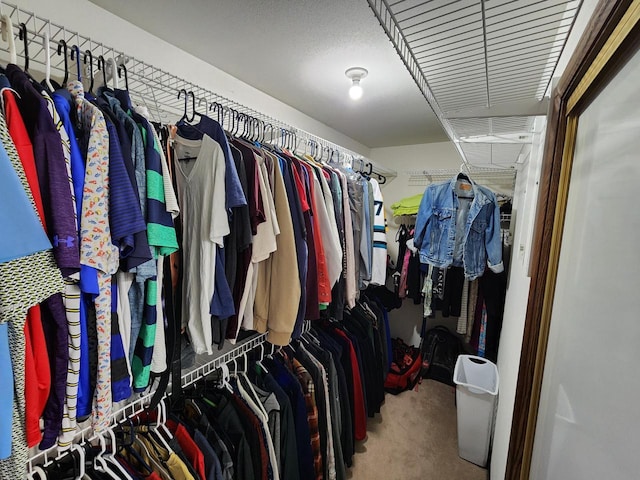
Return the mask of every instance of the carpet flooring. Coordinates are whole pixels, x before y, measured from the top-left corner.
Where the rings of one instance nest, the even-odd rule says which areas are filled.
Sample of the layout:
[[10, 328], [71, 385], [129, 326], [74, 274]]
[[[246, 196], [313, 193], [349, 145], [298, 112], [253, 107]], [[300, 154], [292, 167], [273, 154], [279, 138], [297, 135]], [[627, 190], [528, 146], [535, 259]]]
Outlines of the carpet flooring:
[[396, 396], [388, 394], [380, 414], [368, 421], [368, 437], [357, 444], [353, 467], [349, 470], [348, 478], [356, 480], [425, 480], [429, 479], [480, 480], [488, 480], [487, 470], [461, 459], [458, 455], [457, 438], [457, 423], [454, 388], [432, 380], [423, 380], [416, 391], [408, 391]]

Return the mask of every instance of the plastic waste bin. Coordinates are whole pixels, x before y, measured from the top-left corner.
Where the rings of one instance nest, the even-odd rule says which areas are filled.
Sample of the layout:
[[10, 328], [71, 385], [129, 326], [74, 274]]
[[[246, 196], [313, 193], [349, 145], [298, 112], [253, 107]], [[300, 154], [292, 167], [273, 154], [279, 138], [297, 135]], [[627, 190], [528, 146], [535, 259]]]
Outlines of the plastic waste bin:
[[499, 385], [499, 378], [496, 365], [490, 361], [478, 356], [468, 355], [460, 355], [457, 360], [454, 371], [454, 381], [456, 385], [457, 423], [459, 456], [464, 459], [483, 467], [486, 466], [490, 444]]

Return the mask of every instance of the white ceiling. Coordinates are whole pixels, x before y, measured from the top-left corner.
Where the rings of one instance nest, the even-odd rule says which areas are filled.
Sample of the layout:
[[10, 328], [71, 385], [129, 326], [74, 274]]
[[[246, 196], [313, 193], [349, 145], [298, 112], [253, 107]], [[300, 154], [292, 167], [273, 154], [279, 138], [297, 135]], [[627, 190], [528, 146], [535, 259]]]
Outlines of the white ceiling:
[[[94, 3], [371, 148], [437, 142], [452, 139], [470, 166], [503, 168], [513, 167], [524, 144], [529, 142], [535, 115], [546, 114], [546, 104], [540, 101], [548, 87], [567, 40], [570, 32], [583, 0], [260, 0], [221, 0], [214, 2], [203, 0], [137, 0], [134, 9], [127, 0], [89, 0]], [[359, 102], [352, 102], [347, 95], [349, 83], [343, 72], [354, 65], [367, 68], [370, 75], [361, 82], [366, 94]], [[582, 9], [589, 17], [592, 6]]]
[[[96, 4], [318, 120], [371, 148], [445, 141], [448, 137], [381, 28], [365, 0], [289, 0], [231, 0], [211, 2], [204, 0], [136, 0], [134, 9], [130, 0], [91, 0]], [[369, 69], [369, 76], [362, 81], [365, 96], [358, 102], [350, 101], [348, 94], [349, 81], [344, 74], [346, 68], [360, 66]]]

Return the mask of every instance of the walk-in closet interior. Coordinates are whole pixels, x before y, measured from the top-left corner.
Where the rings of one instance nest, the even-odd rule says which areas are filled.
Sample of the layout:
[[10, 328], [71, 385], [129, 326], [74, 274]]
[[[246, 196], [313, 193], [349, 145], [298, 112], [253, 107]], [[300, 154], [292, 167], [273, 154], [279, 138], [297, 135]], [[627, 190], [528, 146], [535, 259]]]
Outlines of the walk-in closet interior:
[[0, 480], [134, 479], [191, 480], [637, 479], [640, 427], [634, 401], [640, 392], [637, 371], [640, 217], [634, 208], [640, 119], [640, 0], [154, 0], [13, 0], [0, 7]]

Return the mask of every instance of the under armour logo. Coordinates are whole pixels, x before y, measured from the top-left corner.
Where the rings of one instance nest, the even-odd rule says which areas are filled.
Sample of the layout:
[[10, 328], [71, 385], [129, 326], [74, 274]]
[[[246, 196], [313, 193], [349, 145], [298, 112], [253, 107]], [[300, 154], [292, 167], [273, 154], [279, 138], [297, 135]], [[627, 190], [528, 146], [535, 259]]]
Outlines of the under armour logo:
[[74, 247], [74, 246], [76, 239], [73, 237], [69, 236], [68, 235], [66, 239], [62, 238], [61, 240], [58, 235], [54, 235], [53, 240], [53, 247], [57, 247], [61, 244], [59, 243], [64, 243], [65, 247], [68, 248]]

